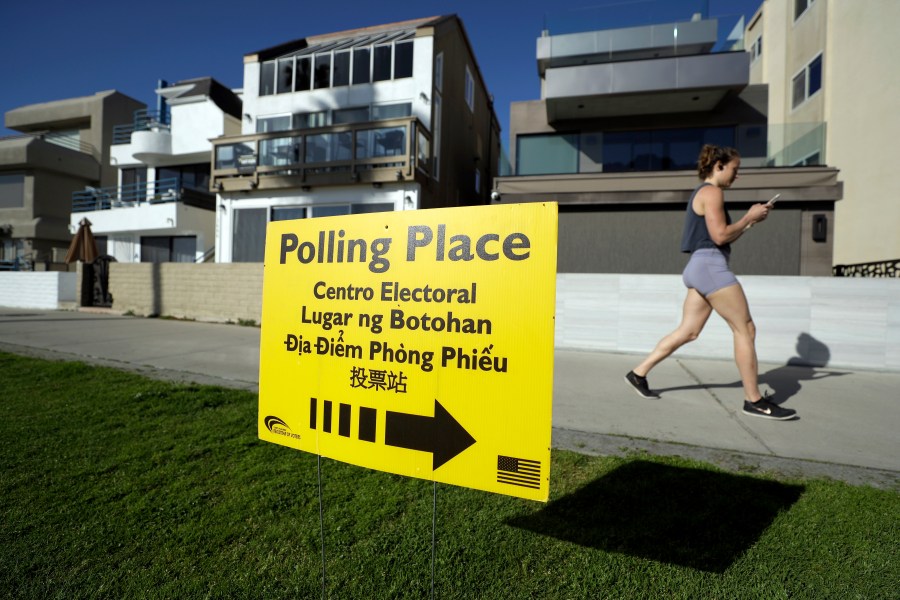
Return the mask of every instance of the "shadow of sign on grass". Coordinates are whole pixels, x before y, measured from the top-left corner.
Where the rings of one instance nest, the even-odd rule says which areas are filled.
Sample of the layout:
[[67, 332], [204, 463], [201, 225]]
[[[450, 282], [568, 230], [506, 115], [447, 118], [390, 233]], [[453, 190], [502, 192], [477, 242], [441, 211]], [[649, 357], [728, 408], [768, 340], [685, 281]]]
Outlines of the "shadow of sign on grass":
[[675, 467], [644, 461], [634, 461], [592, 482], [575, 492], [552, 502], [536, 513], [508, 519], [509, 525], [591, 548], [717, 573], [722, 573], [760, 538], [779, 513], [790, 508], [803, 493], [805, 487], [719, 472]]

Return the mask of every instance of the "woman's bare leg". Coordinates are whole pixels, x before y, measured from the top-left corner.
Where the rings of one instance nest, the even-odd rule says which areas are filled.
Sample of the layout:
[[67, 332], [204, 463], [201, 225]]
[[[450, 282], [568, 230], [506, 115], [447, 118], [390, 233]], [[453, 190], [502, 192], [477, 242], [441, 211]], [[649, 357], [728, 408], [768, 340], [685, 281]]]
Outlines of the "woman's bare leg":
[[734, 356], [741, 378], [746, 399], [754, 403], [762, 397], [758, 385], [758, 364], [755, 343], [756, 330], [743, 289], [740, 283], [720, 289], [706, 297], [708, 301], [716, 312], [727, 322], [733, 333], [734, 339]]
[[704, 327], [712, 311], [713, 307], [696, 289], [690, 288], [685, 299], [683, 307], [682, 321], [674, 331], [660, 340], [654, 349], [640, 365], [633, 369], [634, 373], [644, 378], [649, 371], [683, 345], [697, 339]]

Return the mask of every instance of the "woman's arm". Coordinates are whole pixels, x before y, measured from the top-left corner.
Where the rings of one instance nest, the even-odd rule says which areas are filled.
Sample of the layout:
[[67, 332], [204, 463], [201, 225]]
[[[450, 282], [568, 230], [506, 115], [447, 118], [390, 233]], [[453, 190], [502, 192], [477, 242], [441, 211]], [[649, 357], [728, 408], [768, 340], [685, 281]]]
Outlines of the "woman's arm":
[[769, 207], [763, 204], [754, 204], [741, 219], [729, 225], [727, 224], [724, 203], [724, 194], [722, 189], [715, 186], [707, 186], [698, 191], [697, 198], [702, 205], [704, 218], [711, 238], [714, 243], [721, 246], [735, 241], [748, 229], [754, 224], [764, 220], [768, 217]]

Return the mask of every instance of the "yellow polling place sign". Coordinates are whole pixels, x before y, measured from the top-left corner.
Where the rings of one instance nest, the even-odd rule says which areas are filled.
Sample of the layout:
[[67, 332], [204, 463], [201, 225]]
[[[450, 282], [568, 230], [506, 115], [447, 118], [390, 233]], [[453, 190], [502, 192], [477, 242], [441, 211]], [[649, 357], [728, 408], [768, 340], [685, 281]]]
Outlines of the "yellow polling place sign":
[[558, 208], [554, 202], [396, 212], [272, 222], [267, 227], [262, 311], [258, 429], [260, 439], [372, 469], [546, 502], [549, 496]]

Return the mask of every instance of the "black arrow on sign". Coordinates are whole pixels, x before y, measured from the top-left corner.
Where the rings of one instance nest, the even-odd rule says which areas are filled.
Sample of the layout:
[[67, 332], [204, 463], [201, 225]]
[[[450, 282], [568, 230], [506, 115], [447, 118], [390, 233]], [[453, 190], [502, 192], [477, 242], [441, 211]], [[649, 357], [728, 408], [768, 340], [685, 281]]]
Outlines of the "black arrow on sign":
[[420, 451], [433, 453], [433, 471], [465, 450], [476, 441], [435, 398], [434, 417], [386, 411], [385, 438], [386, 445]]

